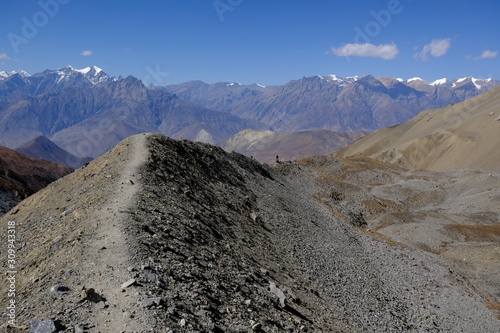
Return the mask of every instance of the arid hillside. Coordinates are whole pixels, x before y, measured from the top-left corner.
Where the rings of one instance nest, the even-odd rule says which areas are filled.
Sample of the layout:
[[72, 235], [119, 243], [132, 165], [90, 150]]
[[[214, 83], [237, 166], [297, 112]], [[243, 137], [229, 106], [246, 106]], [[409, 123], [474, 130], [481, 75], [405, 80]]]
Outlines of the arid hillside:
[[66, 175], [73, 170], [69, 167], [25, 155], [4, 147], [0, 147], [0, 215], [4, 214], [23, 199], [45, 187], [48, 184]]
[[68, 166], [75, 169], [92, 160], [92, 158], [82, 158], [65, 151], [47, 138], [43, 136], [39, 136], [21, 146], [15, 149], [17, 152], [37, 158]]
[[373, 134], [365, 137], [338, 152], [336, 156], [340, 157], [355, 156], [366, 156], [413, 170], [424, 170], [441, 171], [465, 168], [476, 168], [492, 171], [500, 171], [500, 151], [499, 146], [500, 134], [500, 88], [496, 88], [491, 91], [461, 103], [454, 104], [441, 109], [434, 109], [423, 112], [404, 124], [380, 130]]
[[277, 155], [281, 161], [288, 161], [310, 156], [330, 154], [342, 148], [367, 134], [366, 132], [337, 132], [326, 130], [313, 130], [296, 132], [280, 133], [272, 131], [263, 131], [245, 130], [223, 141], [220, 146], [227, 151], [234, 151], [257, 160], [264, 163], [274, 163]]
[[[473, 257], [455, 261], [460, 246], [474, 245], [479, 251], [483, 241], [492, 246], [498, 238], [478, 239], [474, 224], [466, 205], [471, 196], [484, 198], [484, 204], [474, 212], [489, 217], [486, 229], [498, 226], [498, 173], [485, 178], [484, 187], [491, 187], [490, 191], [460, 192], [459, 187], [468, 185], [452, 174], [442, 180], [431, 173], [412, 174], [378, 162], [317, 157], [269, 166], [235, 153], [230, 154], [212, 145], [173, 140], [163, 136], [141, 134], [125, 140], [108, 153], [28, 198], [0, 219], [0, 242], [7, 244], [7, 226], [15, 226], [15, 267], [6, 267], [8, 253], [1, 247], [2, 271], [15, 280], [0, 279], [0, 303], [15, 302], [15, 321], [10, 324], [7, 309], [0, 327], [7, 332], [23, 332], [36, 327], [48, 327], [54, 332], [390, 332], [497, 332], [499, 323], [495, 309], [500, 299], [495, 271], [499, 267], [493, 251], [483, 276], [470, 275]], [[425, 225], [409, 225], [418, 218], [419, 208], [428, 212], [429, 219], [445, 212], [451, 219], [459, 217], [454, 226], [442, 225], [449, 233], [448, 244], [421, 241], [408, 235], [417, 226], [420, 237], [434, 237], [435, 229], [425, 235]], [[450, 192], [433, 194], [436, 187], [451, 188]], [[461, 199], [442, 212], [447, 201]], [[384, 224], [383, 214], [394, 219]], [[14, 284], [15, 296], [7, 293]], [[392, 223], [395, 229], [383, 231]], [[479, 172], [473, 177], [487, 177]]]

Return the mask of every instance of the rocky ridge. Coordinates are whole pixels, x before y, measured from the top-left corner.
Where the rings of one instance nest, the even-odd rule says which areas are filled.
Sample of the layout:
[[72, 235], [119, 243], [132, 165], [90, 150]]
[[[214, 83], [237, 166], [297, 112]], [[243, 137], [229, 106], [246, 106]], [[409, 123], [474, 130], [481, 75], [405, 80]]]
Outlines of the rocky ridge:
[[[356, 209], [327, 204], [319, 200], [326, 189], [319, 183], [321, 172], [335, 173], [343, 169], [340, 161], [325, 157], [268, 166], [235, 153], [230, 154], [210, 145], [174, 140], [158, 135], [140, 135], [128, 138], [111, 151], [27, 199], [0, 220], [0, 225], [15, 220], [17, 237], [17, 326], [9, 331], [24, 330], [41, 324], [53, 325], [54, 331], [107, 332], [409, 332], [475, 331], [495, 332], [499, 322], [463, 277], [452, 270], [444, 259], [414, 248], [394, 246], [368, 236], [355, 227], [363, 225], [363, 217]], [[7, 281], [1, 280], [2, 304], [7, 301]], [[2, 232], [0, 239], [4, 244], [6, 235]]]

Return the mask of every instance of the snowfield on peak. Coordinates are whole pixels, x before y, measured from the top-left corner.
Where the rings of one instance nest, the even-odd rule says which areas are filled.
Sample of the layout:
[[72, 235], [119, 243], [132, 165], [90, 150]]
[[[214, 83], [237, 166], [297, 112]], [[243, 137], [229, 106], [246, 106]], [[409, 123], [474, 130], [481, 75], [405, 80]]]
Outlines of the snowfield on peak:
[[449, 81], [445, 78], [441, 78], [443, 79], [439, 79], [431, 83], [429, 84], [433, 86], [445, 84]]
[[424, 82], [424, 80], [422, 78], [418, 77], [414, 77], [407, 80], [408, 84], [410, 82], [416, 81], [420, 81]]

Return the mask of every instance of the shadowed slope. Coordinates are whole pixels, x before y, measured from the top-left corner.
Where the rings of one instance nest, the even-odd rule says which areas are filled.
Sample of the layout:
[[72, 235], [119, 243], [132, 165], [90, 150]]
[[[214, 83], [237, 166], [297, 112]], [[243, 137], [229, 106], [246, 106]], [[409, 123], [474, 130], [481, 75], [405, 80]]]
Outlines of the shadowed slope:
[[48, 184], [66, 175], [72, 171], [69, 167], [24, 155], [4, 147], [0, 147], [0, 215], [6, 212], [21, 200], [45, 187]]
[[56, 163], [61, 164], [67, 165], [73, 168], [80, 168], [83, 164], [92, 160], [92, 158], [82, 158], [72, 154], [64, 150], [51, 141], [47, 138], [43, 136], [39, 136], [16, 149], [17, 152], [34, 157], [42, 159]]

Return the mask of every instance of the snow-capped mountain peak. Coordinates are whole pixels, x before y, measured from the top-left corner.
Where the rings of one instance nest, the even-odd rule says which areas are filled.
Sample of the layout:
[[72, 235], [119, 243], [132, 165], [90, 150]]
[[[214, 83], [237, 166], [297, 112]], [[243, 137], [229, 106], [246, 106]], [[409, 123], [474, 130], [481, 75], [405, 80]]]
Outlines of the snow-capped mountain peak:
[[415, 81], [419, 81], [424, 82], [424, 80], [422, 78], [418, 77], [415, 77], [408, 79], [407, 82], [408, 83]]
[[461, 83], [463, 84], [472, 83], [477, 89], [481, 89], [484, 87], [482, 86], [489, 83], [493, 80], [491, 78], [487, 79], [478, 79], [474, 77], [470, 76], [466, 77], [460, 78], [454, 81], [453, 86], [454, 87]]
[[4, 71], [0, 71], [0, 80], [4, 80], [8, 78], [13, 75], [18, 74], [22, 76], [23, 77], [28, 77], [31, 75], [25, 71], [21, 70], [18, 71], [12, 71], [8, 72]]
[[439, 85], [447, 84], [448, 80], [447, 78], [444, 78], [436, 80], [433, 82], [429, 84], [433, 86]]
[[93, 85], [107, 80], [111, 78], [100, 68], [95, 65], [91, 67], [86, 67], [82, 69], [75, 69], [70, 65], [63, 68], [52, 71], [59, 75], [59, 78], [56, 80], [59, 82], [71, 79], [78, 75], [82, 75], [89, 81], [90, 81]]
[[474, 77], [462, 77], [464, 78], [460, 78], [456, 80], [456, 83], [460, 83], [465, 81], [469, 79], [471, 79]]
[[343, 82], [344, 80], [340, 77], [336, 76], [338, 75], [331, 74], [323, 78], [329, 81]]
[[90, 67], [86, 67], [82, 69], [73, 69], [76, 71], [84, 75], [90, 74], [94, 76], [98, 75], [101, 71], [102, 73], [102, 69], [94, 65], [95, 66]]

